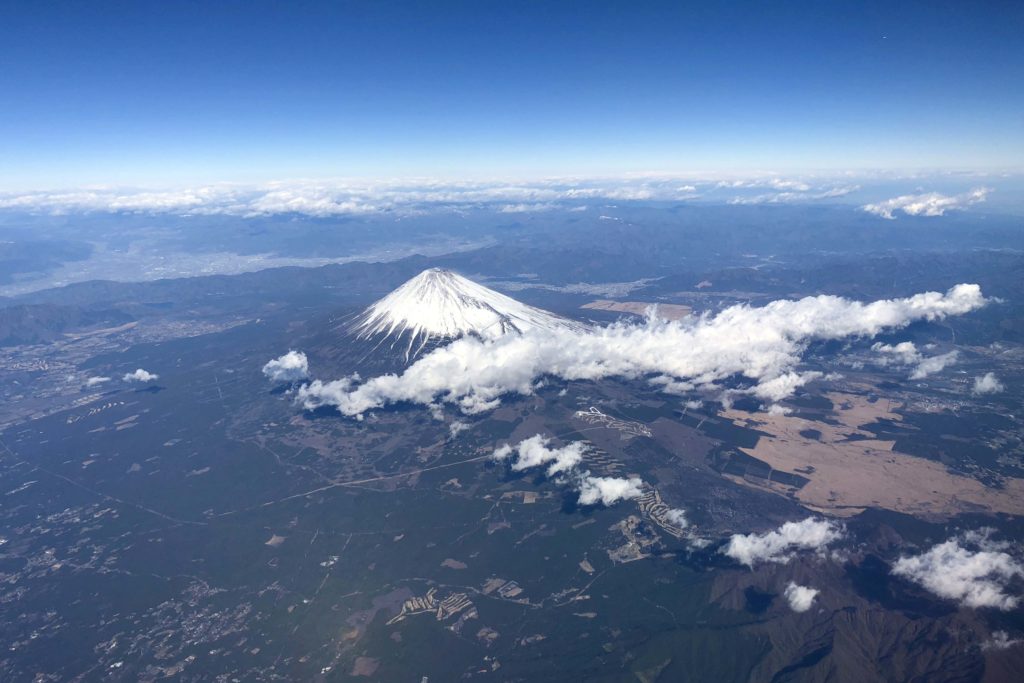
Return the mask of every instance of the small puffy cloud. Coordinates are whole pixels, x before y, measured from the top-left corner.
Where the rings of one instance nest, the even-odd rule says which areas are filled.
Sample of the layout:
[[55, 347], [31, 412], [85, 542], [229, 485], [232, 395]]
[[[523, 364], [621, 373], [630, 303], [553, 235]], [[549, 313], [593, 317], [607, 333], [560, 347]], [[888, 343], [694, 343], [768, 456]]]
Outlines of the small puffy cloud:
[[1006, 552], [1009, 544], [993, 542], [987, 533], [961, 535], [934, 546], [921, 555], [901, 557], [893, 566], [892, 573], [916, 583], [939, 597], [955, 601], [967, 607], [990, 607], [1006, 611], [1013, 609], [1019, 604], [1019, 598], [1008, 592], [1011, 581], [1024, 577], [1024, 566], [1013, 556]]
[[309, 374], [308, 359], [304, 353], [291, 350], [289, 352], [266, 363], [262, 369], [263, 374], [269, 379], [275, 382], [293, 382], [307, 379]]
[[815, 598], [820, 591], [811, 587], [801, 586], [793, 582], [789, 582], [784, 592], [784, 596], [788, 602], [792, 610], [799, 613], [808, 611], [811, 607]]
[[621, 500], [638, 498], [642, 493], [642, 480], [637, 477], [624, 478], [616, 477], [603, 477], [593, 476], [588, 473], [579, 480], [579, 504], [584, 505], [594, 505], [599, 503], [605, 506], [609, 506]]
[[578, 467], [588, 449], [586, 442], [573, 442], [557, 448], [551, 447], [551, 439], [538, 434], [514, 445], [504, 444], [492, 452], [492, 460], [509, 461], [512, 471], [522, 471], [545, 466], [547, 476], [557, 476], [560, 483], [569, 485], [579, 493], [579, 504], [584, 505], [611, 505], [622, 500], [636, 498], [642, 494], [643, 481], [637, 477], [624, 478], [594, 476], [588, 471], [579, 471]]
[[753, 389], [753, 394], [759, 398], [774, 401], [778, 401], [790, 396], [800, 387], [813, 380], [822, 377], [823, 373], [814, 371], [800, 373], [796, 372], [787, 372], [771, 379], [762, 381]]
[[912, 216], [923, 216], [932, 217], [943, 216], [947, 211], [964, 209], [968, 206], [984, 201], [990, 190], [986, 188], [977, 188], [966, 193], [952, 196], [943, 195], [935, 192], [915, 195], [905, 195], [897, 197], [879, 203], [863, 205], [862, 210], [893, 221], [896, 211]]
[[974, 378], [972, 392], [977, 395], [989, 394], [1002, 392], [1004, 389], [1004, 385], [991, 371], [983, 376]]
[[749, 393], [776, 402], [790, 395], [795, 389], [820, 374], [794, 371], [808, 345], [813, 341], [872, 336], [922, 320], [937, 320], [975, 310], [987, 302], [976, 284], [960, 284], [943, 293], [927, 292], [910, 297], [863, 303], [826, 295], [795, 300], [779, 300], [757, 308], [745, 305], [731, 306], [714, 315], [693, 316], [677, 321], [650, 319], [643, 322], [620, 321], [609, 326], [583, 329], [535, 329], [520, 335], [504, 335], [493, 340], [465, 336], [420, 358], [399, 375], [391, 374], [375, 377], [356, 385], [349, 379], [330, 382], [315, 381], [297, 391], [297, 399], [307, 410], [330, 404], [345, 415], [354, 416], [394, 403], [407, 402], [429, 406], [438, 401], [457, 405], [466, 415], [492, 410], [506, 394], [531, 395], [545, 376], [570, 381], [611, 378], [644, 379], [666, 390], [716, 389], [724, 379], [738, 377], [755, 382]]
[[151, 373], [141, 368], [137, 368], [134, 372], [126, 373], [122, 379], [126, 382], [142, 382], [142, 383], [154, 381], [158, 379], [160, 375], [153, 373]]
[[911, 379], [923, 379], [942, 370], [956, 362], [959, 353], [955, 350], [944, 354], [923, 358], [914, 368], [909, 377]]
[[572, 442], [560, 448], [553, 448], [549, 446], [551, 439], [538, 434], [512, 446], [507, 444], [500, 447], [492, 454], [492, 458], [498, 460], [505, 460], [514, 455], [511, 465], [512, 471], [522, 471], [538, 467], [546, 466], [548, 477], [567, 472], [575, 467], [581, 462], [587, 446], [584, 442]]
[[883, 355], [879, 362], [883, 365], [887, 365], [892, 361], [905, 365], [910, 365], [920, 361], [921, 355], [913, 342], [907, 341], [893, 345], [878, 343], [872, 344], [872, 350]]
[[94, 376], [88, 378], [85, 383], [87, 387], [94, 387], [111, 381], [111, 377], [99, 376]]
[[841, 538], [844, 532], [841, 526], [829, 520], [820, 520], [810, 517], [799, 522], [787, 522], [775, 530], [760, 534], [734, 534], [722, 551], [726, 555], [750, 567], [762, 562], [788, 563], [794, 552], [802, 550], [823, 550], [831, 543]]
[[997, 630], [992, 633], [990, 639], [982, 643], [981, 647], [983, 651], [994, 650], [1005, 650], [1024, 643], [1024, 639], [1016, 638], [1011, 638], [1008, 632], [1001, 630]]
[[877, 343], [873, 345], [872, 349], [880, 354], [879, 365], [895, 365], [912, 366], [909, 378], [914, 380], [923, 379], [942, 370], [956, 362], [959, 352], [954, 350], [944, 354], [927, 357], [920, 353], [914, 343], [910, 341], [892, 345]]
[[456, 420], [449, 425], [449, 437], [453, 439], [457, 437], [462, 432], [470, 429], [470, 425], [462, 421]]
[[686, 516], [685, 510], [676, 508], [674, 508], [669, 510], [664, 514], [668, 521], [681, 529], [684, 529], [690, 524]]

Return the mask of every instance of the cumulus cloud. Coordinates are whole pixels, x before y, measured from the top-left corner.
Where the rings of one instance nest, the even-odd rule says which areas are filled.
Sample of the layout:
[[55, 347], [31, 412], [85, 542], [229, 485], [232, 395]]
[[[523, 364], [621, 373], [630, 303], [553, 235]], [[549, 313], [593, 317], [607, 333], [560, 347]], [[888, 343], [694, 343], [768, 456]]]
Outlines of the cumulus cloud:
[[917, 362], [921, 359], [921, 355], [913, 342], [908, 341], [893, 345], [878, 343], [872, 344], [872, 349], [883, 356], [879, 363], [887, 366], [890, 362], [894, 362], [905, 365], [910, 365]]
[[893, 363], [900, 365], [913, 366], [908, 378], [915, 380], [923, 379], [942, 370], [956, 362], [960, 352], [954, 350], [947, 353], [928, 357], [923, 356], [912, 342], [902, 342], [895, 345], [876, 343], [871, 348], [883, 356], [879, 364], [886, 365]]
[[1008, 552], [1009, 544], [992, 541], [989, 529], [981, 533], [964, 534], [936, 545], [921, 555], [901, 557], [893, 566], [892, 573], [914, 582], [941, 598], [953, 600], [967, 607], [990, 607], [1006, 611], [1018, 606], [1019, 598], [1008, 592], [1012, 580], [1024, 577], [1024, 566]]
[[111, 381], [111, 377], [99, 376], [94, 376], [88, 378], [85, 383], [87, 387], [94, 387], [105, 383]]
[[594, 505], [599, 503], [605, 506], [609, 506], [621, 500], [638, 498], [642, 493], [642, 480], [637, 477], [624, 478], [616, 477], [604, 477], [592, 476], [588, 474], [582, 477], [579, 482], [579, 503], [583, 505]]
[[134, 372], [126, 373], [122, 379], [126, 382], [142, 382], [142, 383], [154, 381], [158, 379], [160, 375], [153, 373], [151, 373], [141, 368], [137, 368]]
[[457, 420], [452, 422], [449, 426], [449, 437], [453, 439], [457, 437], [461, 433], [466, 430], [470, 429], [470, 425], [462, 421]]
[[685, 529], [689, 524], [685, 510], [676, 508], [671, 508], [664, 514], [668, 521], [681, 529]]
[[560, 448], [553, 448], [549, 446], [551, 439], [538, 434], [512, 446], [507, 444], [500, 447], [491, 455], [495, 460], [506, 460], [512, 457], [511, 470], [520, 471], [543, 466], [547, 466], [547, 475], [552, 476], [569, 471], [577, 466], [582, 460], [587, 448], [584, 442], [572, 442]]
[[959, 354], [956, 350], [946, 353], [924, 358], [918, 363], [909, 376], [910, 379], [923, 379], [942, 370], [956, 362]]
[[784, 592], [784, 596], [788, 602], [792, 610], [799, 613], [808, 611], [811, 607], [815, 598], [820, 591], [811, 587], [801, 586], [793, 582], [789, 582]]
[[1002, 392], [1004, 389], [1004, 385], [991, 371], [983, 376], [974, 378], [972, 392], [977, 395], [981, 395]]
[[794, 300], [779, 300], [758, 308], [745, 305], [732, 306], [714, 315], [692, 316], [675, 322], [651, 318], [643, 322], [620, 321], [609, 326], [579, 330], [533, 330], [521, 335], [506, 335], [489, 341], [467, 336], [426, 354], [399, 374], [387, 374], [358, 383], [349, 378], [329, 382], [315, 381], [298, 389], [297, 400], [307, 409], [334, 405], [343, 415], [354, 416], [401, 401], [429, 405], [437, 401], [457, 405], [466, 415], [494, 409], [505, 394], [531, 395], [545, 376], [570, 381], [610, 378], [645, 379], [666, 390], [716, 389], [723, 380], [736, 377], [752, 383], [751, 393], [774, 402], [782, 399], [818, 374], [795, 372], [803, 352], [811, 341], [871, 336], [921, 320], [936, 320], [973, 311], [986, 303], [979, 286], [961, 283], [945, 293], [927, 292], [910, 297], [863, 303], [826, 295]]
[[269, 379], [275, 382], [293, 382], [306, 379], [309, 375], [308, 359], [304, 353], [291, 350], [285, 354], [266, 363], [262, 369], [263, 374]]
[[923, 216], [932, 217], [943, 216], [947, 211], [964, 209], [968, 206], [984, 201], [991, 189], [985, 188], [977, 188], [969, 192], [957, 195], [949, 196], [934, 192], [914, 195], [905, 195], [897, 197], [878, 203], [865, 205], [861, 208], [865, 211], [890, 220], [896, 219], [896, 211], [912, 216]]
[[787, 563], [795, 552], [802, 550], [823, 550], [831, 543], [841, 538], [844, 532], [841, 526], [829, 520], [820, 520], [810, 517], [799, 522], [787, 522], [775, 530], [760, 534], [734, 534], [722, 551], [726, 555], [750, 567], [763, 562]]
[[771, 379], [762, 380], [753, 390], [753, 394], [759, 398], [775, 401], [781, 400], [790, 396], [800, 387], [815, 379], [820, 378], [823, 373], [814, 371], [800, 373], [794, 372], [787, 372]]
[[1005, 650], [1024, 643], [1024, 640], [1017, 638], [1011, 638], [1008, 632], [1001, 630], [997, 630], [992, 633], [990, 639], [982, 643], [981, 648], [986, 651], [991, 650]]
[[551, 448], [551, 439], [538, 434], [514, 445], [505, 444], [497, 448], [492, 454], [492, 458], [499, 461], [509, 461], [512, 471], [522, 471], [546, 466], [546, 474], [557, 478], [558, 482], [571, 486], [579, 493], [579, 504], [584, 505], [601, 505], [609, 506], [619, 501], [639, 497], [642, 493], [643, 482], [640, 478], [600, 477], [578, 468], [588, 448], [585, 442], [571, 442], [561, 447]]

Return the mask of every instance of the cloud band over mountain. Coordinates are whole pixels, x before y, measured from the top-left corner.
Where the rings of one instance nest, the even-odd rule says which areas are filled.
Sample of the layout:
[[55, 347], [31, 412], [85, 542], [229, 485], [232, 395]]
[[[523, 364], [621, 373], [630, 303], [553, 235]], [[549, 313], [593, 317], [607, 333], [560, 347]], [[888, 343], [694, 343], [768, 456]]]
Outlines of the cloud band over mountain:
[[724, 379], [739, 377], [753, 383], [748, 391], [764, 400], [778, 401], [817, 374], [796, 371], [807, 345], [814, 341], [872, 336], [919, 321], [941, 319], [974, 311], [987, 303], [978, 284], [959, 284], [944, 293], [928, 292], [904, 298], [863, 303], [827, 295], [772, 302], [760, 308], [737, 304], [718, 313], [672, 321], [651, 319], [642, 324], [619, 322], [606, 327], [583, 330], [539, 330], [487, 340], [465, 336], [422, 357], [400, 374], [381, 375], [362, 382], [353, 378], [325, 382], [317, 380], [298, 388], [297, 399], [307, 410], [332, 405], [346, 416], [360, 416], [367, 411], [402, 402], [430, 405], [438, 403], [455, 404], [467, 415], [494, 409], [506, 394], [531, 395], [546, 376], [564, 380], [645, 379], [669, 393], [718, 389]]

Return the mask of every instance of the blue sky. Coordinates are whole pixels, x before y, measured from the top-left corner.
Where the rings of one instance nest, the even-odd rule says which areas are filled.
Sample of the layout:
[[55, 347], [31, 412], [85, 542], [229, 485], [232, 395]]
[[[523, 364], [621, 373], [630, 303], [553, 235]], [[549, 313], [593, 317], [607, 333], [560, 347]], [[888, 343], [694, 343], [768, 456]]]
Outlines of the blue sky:
[[105, 183], [144, 185], [327, 176], [387, 177], [416, 175], [455, 178], [649, 172], [720, 172], [884, 169], [1004, 169], [1024, 166], [1024, 4], [1017, 2], [802, 3], [514, 2], [51, 2], [4, 2], [0, 30], [0, 190]]

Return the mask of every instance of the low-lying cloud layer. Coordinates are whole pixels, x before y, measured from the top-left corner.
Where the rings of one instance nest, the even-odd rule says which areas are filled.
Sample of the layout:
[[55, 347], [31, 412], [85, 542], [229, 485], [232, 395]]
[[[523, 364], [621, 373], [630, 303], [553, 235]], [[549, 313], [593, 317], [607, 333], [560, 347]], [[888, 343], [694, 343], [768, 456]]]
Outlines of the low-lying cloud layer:
[[680, 201], [703, 197], [741, 203], [817, 201], [842, 196], [858, 188], [848, 184], [837, 184], [820, 179], [802, 180], [769, 176], [726, 181], [708, 178], [684, 178], [672, 176], [637, 176], [616, 178], [555, 178], [519, 181], [447, 181], [431, 179], [380, 181], [346, 179], [280, 181], [256, 185], [223, 183], [189, 188], [167, 189], [92, 188], [57, 191], [34, 191], [0, 194], [0, 210], [58, 214], [98, 212], [254, 216], [296, 214], [317, 217], [370, 214], [384, 212], [412, 213], [442, 207], [464, 208], [485, 207], [505, 213], [526, 213], [584, 206], [587, 202], [654, 201]]
[[914, 582], [940, 597], [955, 601], [967, 607], [990, 607], [1006, 611], [1018, 606], [1020, 598], [1009, 593], [1011, 581], [1024, 579], [1024, 565], [1008, 552], [1010, 545], [991, 540], [991, 530], [966, 533], [936, 545], [921, 555], [902, 557], [893, 565], [892, 573]]
[[609, 506], [623, 500], [636, 498], [642, 495], [643, 482], [639, 477], [602, 477], [593, 475], [588, 471], [582, 471], [578, 469], [589, 446], [584, 442], [571, 442], [561, 447], [551, 447], [551, 439], [538, 434], [514, 445], [506, 444], [496, 449], [492, 455], [493, 459], [504, 462], [510, 462], [510, 468], [514, 471], [523, 471], [545, 466], [547, 476], [558, 477], [557, 481], [570, 486], [579, 493], [578, 502], [582, 505], [601, 505]]
[[291, 350], [285, 354], [266, 363], [262, 369], [263, 374], [272, 381], [279, 382], [293, 382], [307, 379], [309, 375], [308, 359], [303, 352]]
[[949, 210], [961, 210], [971, 205], [985, 201], [990, 189], [986, 188], [977, 188], [966, 193], [950, 196], [934, 192], [914, 195], [903, 195], [882, 202], [864, 205], [863, 210], [886, 219], [892, 220], [896, 218], [896, 212], [901, 212], [906, 215], [933, 217], [943, 216]]
[[833, 296], [818, 296], [795, 300], [778, 300], [760, 308], [737, 304], [716, 314], [671, 321], [651, 319], [644, 323], [619, 322], [606, 327], [583, 330], [539, 330], [487, 340], [463, 337], [422, 357], [402, 373], [375, 377], [361, 383], [352, 377], [328, 382], [316, 380], [298, 389], [297, 400], [307, 409], [333, 405], [346, 416], [361, 416], [364, 412], [400, 402], [432, 405], [439, 402], [457, 405], [467, 415], [494, 409], [505, 394], [531, 395], [546, 376], [565, 380], [644, 379], [670, 393], [717, 389], [722, 380], [738, 376], [754, 384], [748, 391], [761, 399], [776, 401], [791, 395], [800, 386], [819, 375], [794, 370], [811, 341], [871, 336], [921, 320], [936, 320], [973, 311], [986, 303], [979, 286], [961, 283], [945, 293], [928, 292], [901, 299], [882, 300], [867, 304]]
[[814, 190], [809, 186], [803, 183], [796, 183], [792, 189], [776, 192], [770, 192], [743, 197], [735, 197], [729, 200], [728, 204], [786, 204], [803, 203], [820, 200], [836, 199], [850, 194], [860, 189], [858, 185], [842, 185]]
[[764, 562], [787, 563], [797, 551], [806, 550], [822, 551], [830, 544], [843, 536], [843, 528], [835, 522], [810, 517], [798, 522], [787, 522], [775, 530], [760, 534], [734, 534], [721, 552], [737, 561], [750, 567]]
[[485, 207], [509, 213], [542, 211], [591, 201], [670, 200], [676, 201], [696, 197], [696, 188], [673, 178], [624, 178], [620, 179], [557, 179], [522, 182], [457, 182], [425, 179], [402, 181], [361, 181], [355, 180], [283, 181], [251, 186], [224, 183], [199, 187], [168, 190], [140, 190], [109, 188], [0, 194], [0, 209], [56, 214], [94, 212], [255, 216], [297, 214], [318, 217], [396, 212], [407, 213], [431, 207]]

